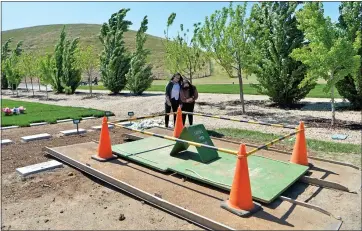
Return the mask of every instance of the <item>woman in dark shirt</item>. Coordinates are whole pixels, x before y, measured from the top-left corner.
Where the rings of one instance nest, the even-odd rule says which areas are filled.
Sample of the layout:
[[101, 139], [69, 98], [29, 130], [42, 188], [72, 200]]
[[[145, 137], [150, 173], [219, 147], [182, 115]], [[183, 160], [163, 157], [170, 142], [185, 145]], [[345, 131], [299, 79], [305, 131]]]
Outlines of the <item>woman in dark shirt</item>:
[[[166, 87], [165, 100], [165, 113], [170, 113], [171, 111], [171, 107], [173, 112], [177, 112], [177, 108], [179, 107], [180, 103], [180, 91], [181, 87], [182, 77], [180, 73], [175, 73], [177, 74], [174, 74], [169, 82]], [[169, 115], [165, 115], [165, 127], [168, 127], [169, 123]], [[176, 115], [174, 115], [174, 126], [176, 119]]]
[[[196, 87], [189, 82], [189, 80], [185, 79], [184, 79], [180, 93], [180, 97], [182, 106], [182, 111], [189, 112], [193, 112], [194, 110], [195, 102], [198, 98], [198, 93]], [[193, 123], [193, 115], [189, 114], [188, 113], [189, 123], [191, 126]], [[183, 121], [184, 126], [185, 124], [186, 118], [186, 114], [184, 114], [182, 115]]]

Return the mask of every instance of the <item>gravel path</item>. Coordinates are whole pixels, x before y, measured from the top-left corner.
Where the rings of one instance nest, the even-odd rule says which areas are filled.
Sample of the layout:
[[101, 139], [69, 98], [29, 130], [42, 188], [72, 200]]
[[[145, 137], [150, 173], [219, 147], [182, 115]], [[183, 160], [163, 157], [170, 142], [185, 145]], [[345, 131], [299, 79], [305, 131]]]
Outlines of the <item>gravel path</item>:
[[[250, 119], [263, 121], [273, 123], [279, 123], [297, 125], [300, 120], [319, 120], [327, 123], [331, 116], [329, 99], [322, 99], [308, 98], [301, 101], [304, 105], [301, 109], [287, 110], [265, 106], [267, 97], [258, 95], [245, 95], [247, 115], [240, 115], [241, 107], [237, 102], [240, 96], [227, 94], [213, 94], [201, 93], [199, 97], [198, 103], [195, 107], [195, 112], [208, 113], [242, 119]], [[34, 98], [31, 92], [20, 92], [20, 98], [13, 97], [11, 91], [2, 91], [2, 98], [7, 99], [21, 100], [66, 106], [71, 106], [95, 108], [101, 110], [110, 110], [116, 114], [116, 119], [127, 118], [128, 111], [133, 111], [136, 116], [149, 115], [153, 113], [164, 113], [164, 93], [160, 92], [148, 92], [141, 96], [133, 96], [126, 93], [115, 96], [108, 95], [106, 91], [95, 91], [95, 97], [90, 99], [84, 91], [79, 91], [73, 95], [57, 95], [49, 92], [50, 100], [45, 101], [45, 93], [37, 91]], [[354, 130], [342, 128], [334, 129], [326, 127], [319, 127], [311, 126], [306, 122], [307, 127], [306, 132], [307, 138], [310, 138], [335, 142], [361, 144], [361, 130]], [[194, 119], [195, 123], [203, 123], [207, 129], [224, 128], [236, 128], [252, 130], [268, 133], [283, 134], [290, 132], [292, 130], [252, 124], [240, 123], [230, 121], [211, 119], [213, 118], [196, 117]], [[342, 122], [351, 123], [357, 125], [361, 124], [361, 111], [336, 110], [336, 119]], [[348, 135], [347, 140], [339, 141], [332, 140], [331, 136], [338, 133]], [[344, 104], [341, 99], [337, 100], [339, 106], [343, 106]]]

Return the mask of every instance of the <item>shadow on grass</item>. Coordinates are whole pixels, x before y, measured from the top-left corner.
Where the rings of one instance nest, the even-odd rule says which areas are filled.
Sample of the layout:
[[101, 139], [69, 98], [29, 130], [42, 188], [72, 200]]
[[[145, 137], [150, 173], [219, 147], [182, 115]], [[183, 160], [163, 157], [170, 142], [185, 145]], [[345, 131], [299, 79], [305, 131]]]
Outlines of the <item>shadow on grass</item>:
[[207, 131], [209, 135], [210, 136], [218, 138], [223, 138], [225, 135], [221, 133], [211, 130], [207, 130]]

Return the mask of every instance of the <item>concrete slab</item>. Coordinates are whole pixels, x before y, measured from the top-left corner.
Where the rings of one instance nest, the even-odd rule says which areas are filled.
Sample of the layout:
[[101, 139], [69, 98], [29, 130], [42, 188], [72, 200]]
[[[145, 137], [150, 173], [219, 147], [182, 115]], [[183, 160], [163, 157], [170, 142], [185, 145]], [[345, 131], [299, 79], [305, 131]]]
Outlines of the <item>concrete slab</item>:
[[82, 118], [82, 120], [95, 119], [97, 118], [92, 116], [90, 117], [86, 117]]
[[5, 140], [1, 140], [1, 145], [4, 145], [13, 143], [13, 141], [9, 139], [3, 139]]
[[79, 128], [77, 133], [77, 129], [74, 129], [61, 131], [59, 132], [62, 133], [62, 134], [67, 136], [67, 135], [82, 134], [87, 132], [85, 129]]
[[51, 135], [47, 133], [43, 133], [39, 134], [33, 135], [21, 137], [21, 139], [24, 143], [25, 142], [36, 140], [48, 139], [51, 138]]
[[51, 160], [51, 161], [41, 163], [23, 167], [15, 169], [23, 177], [28, 175], [33, 174], [44, 171], [49, 170], [60, 167], [63, 167], [63, 164], [55, 160]]
[[40, 122], [38, 123], [31, 123], [30, 126], [37, 126], [46, 125], [49, 123], [45, 122]]
[[1, 127], [1, 130], [13, 129], [14, 128], [19, 128], [19, 126], [8, 126], [6, 127]]
[[62, 120], [57, 120], [57, 124], [58, 123], [70, 122], [74, 120], [72, 119], [64, 119]]
[[[101, 130], [101, 127], [103, 126], [92, 126], [92, 129], [97, 130]], [[114, 128], [114, 125], [110, 125], [109, 123], [108, 128], [110, 129]]]

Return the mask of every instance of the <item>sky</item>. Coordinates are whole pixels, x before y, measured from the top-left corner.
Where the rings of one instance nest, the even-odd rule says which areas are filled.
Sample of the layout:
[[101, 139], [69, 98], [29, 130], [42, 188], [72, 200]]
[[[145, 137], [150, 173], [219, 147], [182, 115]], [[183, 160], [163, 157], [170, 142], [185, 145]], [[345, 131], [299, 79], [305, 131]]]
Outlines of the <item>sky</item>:
[[[123, 8], [131, 8], [127, 14], [126, 19], [132, 21], [133, 25], [129, 29], [137, 31], [143, 18], [147, 14], [149, 22], [147, 33], [159, 37], [164, 37], [164, 31], [166, 28], [166, 22], [168, 17], [172, 12], [176, 12], [176, 18], [174, 24], [169, 33], [171, 36], [176, 34], [180, 24], [184, 24], [184, 28], [189, 28], [191, 31], [194, 23], [203, 22], [206, 16], [210, 16], [214, 11], [230, 4], [227, 1], [223, 2], [2, 2], [1, 14], [2, 20], [2, 31], [21, 28], [41, 25], [58, 24], [76, 24], [80, 23], [93, 24], [102, 24], [107, 21], [112, 14]], [[324, 2], [324, 13], [331, 17], [332, 21], [338, 20], [338, 7], [341, 2]], [[248, 2], [248, 10], [249, 12], [253, 2]], [[233, 4], [238, 4], [238, 1]]]

